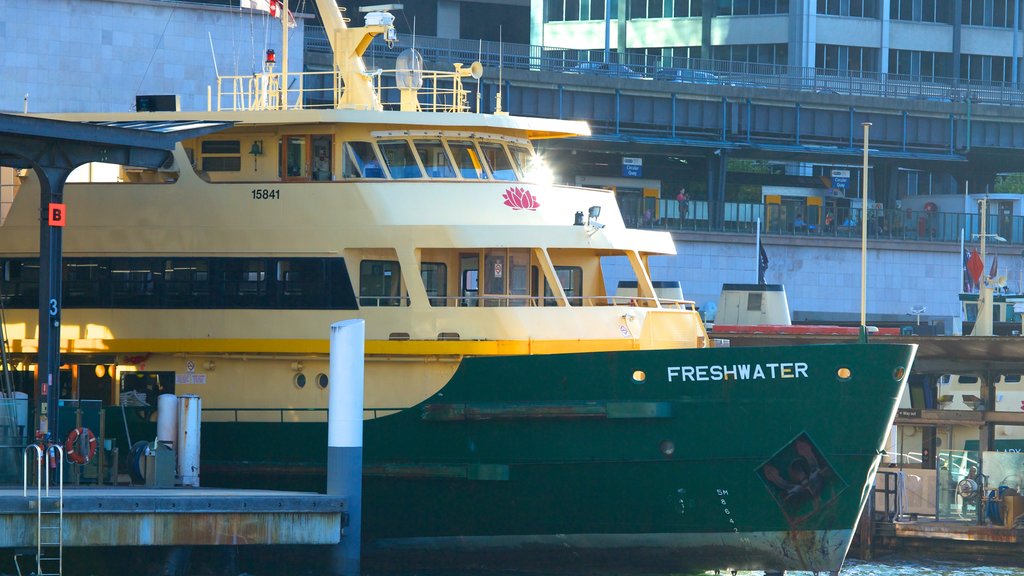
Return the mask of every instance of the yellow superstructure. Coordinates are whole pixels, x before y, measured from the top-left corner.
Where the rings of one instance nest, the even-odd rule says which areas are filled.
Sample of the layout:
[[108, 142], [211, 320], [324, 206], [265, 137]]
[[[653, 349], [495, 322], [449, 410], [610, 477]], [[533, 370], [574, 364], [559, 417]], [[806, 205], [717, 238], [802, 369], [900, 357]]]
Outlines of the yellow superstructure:
[[[327, 85], [338, 88], [323, 108], [313, 108], [300, 80], [295, 94], [275, 92], [284, 78], [272, 73], [251, 83], [221, 80], [217, 105], [205, 112], [50, 115], [63, 120], [115, 122], [206, 119], [235, 122], [232, 129], [179, 143], [172, 165], [156, 171], [122, 167], [112, 179], [68, 184], [65, 190], [68, 222], [64, 233], [64, 301], [61, 348], [77, 394], [86, 389], [82, 375], [94, 369], [104, 401], [116, 402], [126, 373], [172, 375], [176, 393], [201, 394], [205, 408], [317, 408], [326, 405], [328, 334], [332, 322], [357, 317], [367, 320], [366, 407], [407, 407], [444, 386], [464, 356], [557, 353], [708, 346], [707, 334], [692, 301], [659, 301], [652, 287], [648, 257], [675, 253], [669, 234], [626, 229], [611, 191], [552, 185], [531, 140], [590, 134], [585, 123], [468, 112], [457, 68], [450, 89], [433, 88], [417, 111], [389, 110], [380, 88], [381, 79], [346, 61], [361, 56], [364, 45], [345, 54]], [[7, 305], [5, 329], [14, 361], [30, 372], [36, 347], [38, 314], [30, 305], [33, 259], [38, 257], [38, 183], [30, 171], [19, 176], [13, 203], [0, 229], [1, 296]], [[618, 298], [605, 292], [602, 262], [606, 257], [627, 263], [638, 283], [637, 297]], [[346, 28], [328, 34], [337, 42], [387, 33], [389, 25]], [[283, 414], [288, 419], [321, 418], [296, 411]], [[281, 413], [255, 413], [245, 417], [278, 419]]]

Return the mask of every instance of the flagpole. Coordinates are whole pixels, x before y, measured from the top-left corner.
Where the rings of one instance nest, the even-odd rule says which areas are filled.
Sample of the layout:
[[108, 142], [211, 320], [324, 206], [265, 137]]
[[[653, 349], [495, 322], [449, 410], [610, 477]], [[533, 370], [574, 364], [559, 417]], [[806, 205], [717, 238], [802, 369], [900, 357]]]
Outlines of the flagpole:
[[[967, 284], [967, 275], [968, 273], [965, 258], [966, 251], [965, 242], [965, 228], [961, 228], [960, 241], [961, 277], [961, 281], [960, 290], [966, 292], [965, 288]], [[961, 297], [959, 309], [959, 320], [954, 327], [953, 331], [953, 335], [962, 335], [962, 329], [964, 318], [964, 302]]]
[[861, 258], [861, 283], [860, 338], [862, 342], [867, 342], [866, 311], [867, 255], [868, 182], [868, 151], [870, 122], [863, 122], [863, 161], [862, 184], [862, 235]]
[[761, 275], [760, 272], [761, 267], [760, 250], [760, 218], [757, 218], [756, 223], [756, 235], [755, 258], [755, 284], [760, 284]]

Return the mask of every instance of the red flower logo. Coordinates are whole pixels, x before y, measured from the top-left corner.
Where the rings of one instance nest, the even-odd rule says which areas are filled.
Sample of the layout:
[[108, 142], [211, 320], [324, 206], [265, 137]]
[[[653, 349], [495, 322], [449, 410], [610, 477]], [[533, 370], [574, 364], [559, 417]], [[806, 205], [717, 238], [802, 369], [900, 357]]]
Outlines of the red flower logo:
[[540, 205], [536, 198], [530, 192], [523, 188], [519, 187], [511, 187], [504, 192], [503, 196], [505, 205], [510, 207], [514, 210], [525, 210], [535, 211]]

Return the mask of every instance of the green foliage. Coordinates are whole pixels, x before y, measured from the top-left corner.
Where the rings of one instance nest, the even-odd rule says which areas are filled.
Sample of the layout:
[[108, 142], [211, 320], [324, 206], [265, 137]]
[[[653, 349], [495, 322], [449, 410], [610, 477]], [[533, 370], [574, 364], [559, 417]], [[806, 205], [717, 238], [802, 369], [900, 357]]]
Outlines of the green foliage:
[[1000, 193], [1017, 193], [1024, 194], [1024, 173], [1011, 173], [997, 176], [994, 187], [995, 192]]

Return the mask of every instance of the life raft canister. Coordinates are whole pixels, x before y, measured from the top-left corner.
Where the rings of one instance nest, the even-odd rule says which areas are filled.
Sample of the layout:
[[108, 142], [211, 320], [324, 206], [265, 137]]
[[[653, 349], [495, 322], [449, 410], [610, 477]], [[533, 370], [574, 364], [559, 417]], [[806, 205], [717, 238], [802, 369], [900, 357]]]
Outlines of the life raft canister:
[[94, 433], [88, 428], [84, 427], [80, 427], [72, 430], [69, 434], [64, 446], [67, 458], [71, 462], [77, 464], [86, 464], [95, 456], [96, 450], [96, 439]]

